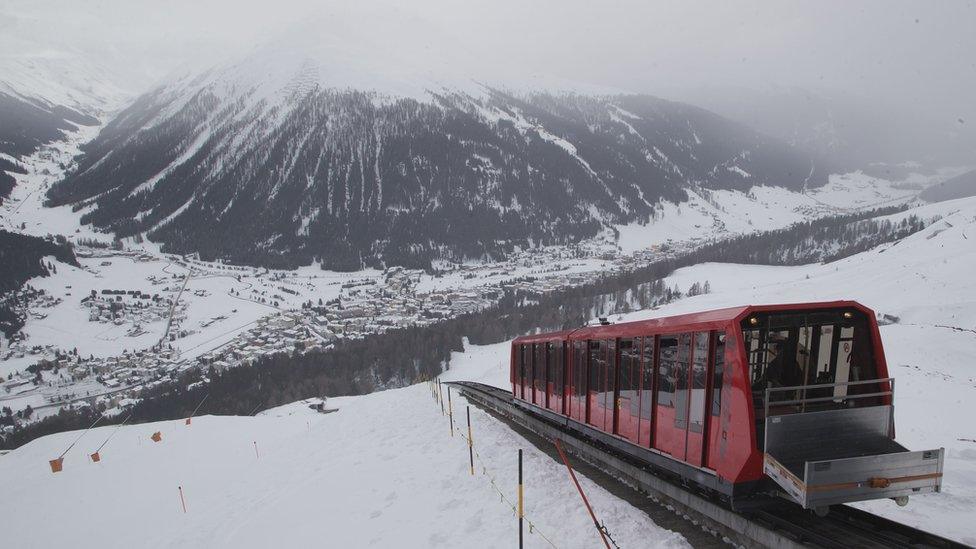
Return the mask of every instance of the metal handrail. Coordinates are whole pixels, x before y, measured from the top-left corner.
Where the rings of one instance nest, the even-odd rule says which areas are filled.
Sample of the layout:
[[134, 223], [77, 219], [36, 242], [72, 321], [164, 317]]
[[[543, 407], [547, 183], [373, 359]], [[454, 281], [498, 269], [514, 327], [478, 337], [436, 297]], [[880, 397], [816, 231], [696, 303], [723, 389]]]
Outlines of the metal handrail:
[[841, 386], [862, 385], [872, 383], [894, 382], [894, 378], [888, 378], [884, 378], [869, 380], [865, 380], [841, 382], [823, 384], [805, 385], [786, 387], [774, 387], [765, 389], [766, 393], [780, 391], [823, 388]]
[[879, 396], [894, 396], [894, 378], [888, 378], [880, 379], [840, 382], [826, 384], [806, 385], [786, 387], [770, 387], [765, 389], [764, 408], [764, 417], [769, 417], [770, 398], [772, 393], [779, 392], [803, 390], [805, 395], [807, 390], [828, 388], [844, 386], [862, 385], [880, 383], [888, 383], [890, 388], [885, 391], [862, 394], [822, 397], [805, 398], [776, 402], [780, 406], [832, 401], [840, 401]]
[[790, 400], [788, 401], [777, 401], [775, 404], [780, 406], [787, 405], [811, 403], [844, 400], [848, 400], [878, 396], [886, 396], [893, 395], [893, 391], [884, 391], [880, 392], [840, 396], [818, 397], [814, 398]]

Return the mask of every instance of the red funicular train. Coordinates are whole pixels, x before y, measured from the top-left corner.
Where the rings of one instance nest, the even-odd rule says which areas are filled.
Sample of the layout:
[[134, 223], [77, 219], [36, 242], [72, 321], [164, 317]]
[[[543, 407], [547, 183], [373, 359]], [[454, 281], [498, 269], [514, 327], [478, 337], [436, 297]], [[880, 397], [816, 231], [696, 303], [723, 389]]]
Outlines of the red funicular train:
[[870, 309], [851, 301], [784, 305], [747, 306], [521, 337], [513, 341], [511, 352], [511, 382], [518, 403], [581, 434], [642, 459], [661, 472], [728, 499], [738, 509], [774, 494], [788, 497], [804, 507], [825, 511], [831, 504], [889, 497], [904, 505], [909, 495], [940, 490], [943, 450], [911, 452], [894, 442], [893, 393], [875, 315]]

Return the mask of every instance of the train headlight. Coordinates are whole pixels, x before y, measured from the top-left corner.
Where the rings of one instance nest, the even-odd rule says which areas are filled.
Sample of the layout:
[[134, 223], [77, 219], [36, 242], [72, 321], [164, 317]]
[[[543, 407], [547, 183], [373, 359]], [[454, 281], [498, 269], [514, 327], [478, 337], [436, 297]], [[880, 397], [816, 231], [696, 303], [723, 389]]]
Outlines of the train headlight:
[[759, 322], [757, 318], [756, 317], [753, 317], [749, 318], [749, 323], [754, 326], [758, 324]]
[[852, 314], [851, 312], [847, 311], [845, 311], [842, 316], [846, 319], [851, 319], [853, 315]]

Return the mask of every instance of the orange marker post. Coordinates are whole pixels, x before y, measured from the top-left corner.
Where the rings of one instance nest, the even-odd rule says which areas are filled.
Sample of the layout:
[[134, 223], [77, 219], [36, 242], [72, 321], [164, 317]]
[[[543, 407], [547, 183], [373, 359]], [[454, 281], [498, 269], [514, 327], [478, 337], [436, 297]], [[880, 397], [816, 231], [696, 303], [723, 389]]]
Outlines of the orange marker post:
[[49, 461], [49, 464], [53, 473], [61, 472], [63, 468], [63, 461], [64, 457], [76, 443], [102, 419], [105, 415], [100, 415], [89, 427], [78, 436], [58, 458]]
[[60, 457], [49, 461], [50, 466], [53, 473], [61, 472], [63, 468], [63, 457]]

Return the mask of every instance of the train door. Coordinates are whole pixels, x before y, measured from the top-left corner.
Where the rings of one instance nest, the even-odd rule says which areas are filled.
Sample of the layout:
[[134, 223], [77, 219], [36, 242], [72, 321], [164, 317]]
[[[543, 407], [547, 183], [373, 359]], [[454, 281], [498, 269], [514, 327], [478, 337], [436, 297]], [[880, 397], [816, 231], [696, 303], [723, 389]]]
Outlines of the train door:
[[607, 345], [605, 341], [596, 340], [588, 343], [587, 348], [588, 362], [586, 372], [586, 422], [598, 429], [603, 429], [603, 421], [606, 415], [602, 406], [600, 396], [607, 388]]
[[656, 351], [657, 357], [656, 401], [653, 422], [653, 447], [664, 452], [674, 454], [676, 443], [675, 429], [676, 375], [679, 370], [684, 371], [684, 368], [679, 368], [677, 364], [679, 357], [679, 335], [661, 335], [658, 339], [658, 343]]
[[570, 406], [569, 413], [570, 417], [580, 422], [586, 422], [586, 397], [587, 393], [586, 386], [586, 361], [588, 357], [587, 341], [573, 341], [572, 345], [571, 370], [570, 374], [572, 387], [569, 402]]
[[618, 342], [615, 338], [607, 341], [607, 365], [605, 385], [602, 395], [602, 405], [604, 409], [604, 424], [603, 429], [609, 433], [613, 433], [615, 425], [617, 412], [615, 396], [618, 373]]
[[564, 345], [562, 341], [547, 343], [547, 354], [548, 358], [547, 363], [546, 383], [547, 389], [547, 408], [558, 413], [562, 413], [563, 391], [563, 374], [564, 368], [563, 353]]
[[531, 370], [531, 344], [520, 344], [517, 349], [518, 371], [518, 391], [517, 396], [523, 400], [529, 400], [531, 397], [531, 386], [530, 382]]
[[671, 452], [674, 457], [681, 460], [685, 460], [687, 455], [687, 436], [689, 428], [689, 415], [691, 395], [690, 387], [691, 373], [691, 335], [686, 333], [678, 336], [678, 343], [673, 364], [674, 388], [674, 421], [672, 425], [672, 439]]
[[709, 416], [706, 425], [706, 446], [704, 450], [703, 464], [714, 470], [725, 456], [725, 441], [721, 436], [722, 428], [720, 416], [723, 404], [722, 399], [722, 390], [724, 382], [726, 335], [724, 331], [714, 332], [711, 339], [710, 382], [708, 390], [708, 403], [707, 407]]
[[677, 459], [685, 460], [687, 455], [687, 444], [692, 395], [691, 355], [692, 335], [687, 334], [663, 335], [658, 338], [658, 351], [657, 402], [654, 420], [654, 443], [653, 447], [670, 454]]
[[533, 373], [532, 380], [532, 403], [541, 407], [546, 407], [546, 396], [545, 385], [546, 381], [545, 377], [547, 368], [546, 364], [547, 360], [547, 343], [535, 343], [534, 348]]
[[616, 407], [614, 433], [633, 442], [638, 443], [640, 407], [641, 342], [641, 337], [632, 339], [621, 339], [618, 344], [619, 354], [615, 387]]
[[687, 403], [688, 408], [685, 437], [685, 461], [692, 465], [699, 466], [703, 465], [704, 443], [704, 437], [707, 414], [706, 407], [708, 403], [707, 395], [709, 354], [710, 348], [710, 334], [706, 332], [699, 332], [694, 334], [688, 381]]
[[587, 390], [587, 422], [598, 429], [612, 432], [613, 396], [609, 380], [610, 368], [610, 347], [607, 340], [589, 341], [588, 350], [589, 358], [587, 376], [588, 383]]
[[646, 448], [651, 445], [651, 433], [653, 432], [655, 376], [655, 336], [642, 337], [643, 342], [641, 356], [639, 400], [638, 443]]

